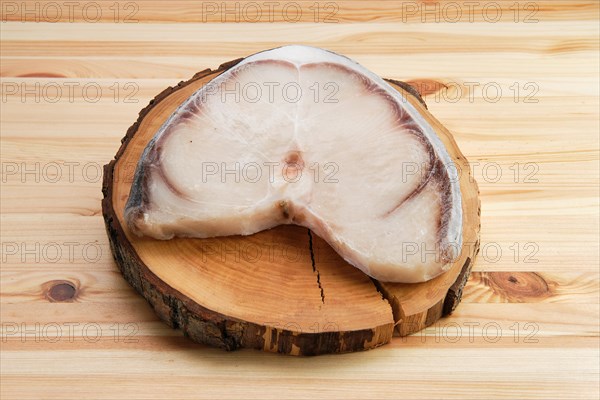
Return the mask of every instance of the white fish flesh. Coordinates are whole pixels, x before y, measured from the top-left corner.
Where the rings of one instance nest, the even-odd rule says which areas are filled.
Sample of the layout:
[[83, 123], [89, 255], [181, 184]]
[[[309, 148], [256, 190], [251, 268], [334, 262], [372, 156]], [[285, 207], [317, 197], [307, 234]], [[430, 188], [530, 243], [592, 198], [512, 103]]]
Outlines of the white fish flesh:
[[139, 162], [125, 213], [128, 226], [134, 233], [164, 240], [177, 237], [203, 238], [228, 235], [248, 235], [283, 224], [297, 224], [308, 228], [327, 241], [346, 261], [377, 280], [393, 282], [420, 282], [428, 280], [447, 270], [461, 249], [462, 214], [460, 188], [450, 156], [434, 130], [411, 103], [381, 78], [350, 59], [322, 49], [294, 45], [261, 52], [246, 58], [218, 76], [187, 99], [160, 128], [146, 148]]

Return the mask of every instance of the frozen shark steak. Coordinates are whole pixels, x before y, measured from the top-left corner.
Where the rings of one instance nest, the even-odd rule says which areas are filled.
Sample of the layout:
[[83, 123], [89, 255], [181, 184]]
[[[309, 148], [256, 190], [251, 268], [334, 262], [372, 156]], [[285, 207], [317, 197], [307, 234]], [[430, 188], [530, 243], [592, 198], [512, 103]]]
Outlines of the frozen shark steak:
[[452, 172], [453, 164], [445, 147], [432, 127], [411, 102], [381, 78], [350, 59], [322, 49], [302, 46], [286, 46], [249, 56], [219, 75], [183, 102], [157, 132], [145, 149], [138, 165], [125, 212], [126, 224], [134, 233], [164, 240], [176, 237], [203, 238], [228, 235], [248, 235], [283, 224], [294, 224], [307, 227], [324, 239], [350, 264], [380, 281], [409, 283], [427, 281], [448, 269], [462, 248], [462, 213], [459, 181]]

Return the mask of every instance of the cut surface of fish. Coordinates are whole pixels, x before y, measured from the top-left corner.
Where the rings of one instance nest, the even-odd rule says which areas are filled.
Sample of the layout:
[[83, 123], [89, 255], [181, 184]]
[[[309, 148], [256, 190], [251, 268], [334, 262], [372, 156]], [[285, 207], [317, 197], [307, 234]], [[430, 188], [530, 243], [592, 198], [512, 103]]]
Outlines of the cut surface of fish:
[[128, 226], [134, 233], [160, 239], [179, 237], [202, 238], [231, 235], [248, 235], [283, 224], [294, 224], [307, 227], [328, 242], [346, 261], [372, 277], [385, 282], [424, 282], [444, 272], [461, 251], [462, 214], [460, 186], [452, 160], [433, 128], [412, 103], [382, 79], [348, 58], [320, 49], [302, 46], [287, 46], [255, 54], [234, 65], [190, 96], [161, 127], [146, 148], [138, 164], [125, 214]]

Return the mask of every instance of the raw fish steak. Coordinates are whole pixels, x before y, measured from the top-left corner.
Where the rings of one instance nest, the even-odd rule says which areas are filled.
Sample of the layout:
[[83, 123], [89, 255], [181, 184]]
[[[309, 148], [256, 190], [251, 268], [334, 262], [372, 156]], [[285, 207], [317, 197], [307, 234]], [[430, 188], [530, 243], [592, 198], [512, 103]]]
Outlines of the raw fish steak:
[[147, 146], [139, 162], [125, 212], [128, 227], [137, 234], [165, 240], [176, 236], [199, 238], [229, 235], [248, 235], [283, 224], [295, 224], [309, 228], [329, 243], [347, 262], [379, 280], [393, 282], [420, 282], [428, 280], [446, 271], [460, 252], [462, 244], [462, 213], [460, 187], [451, 158], [431, 125], [405, 97], [382, 79], [350, 59], [322, 49], [293, 45], [257, 53], [234, 65], [193, 94], [170, 116]]

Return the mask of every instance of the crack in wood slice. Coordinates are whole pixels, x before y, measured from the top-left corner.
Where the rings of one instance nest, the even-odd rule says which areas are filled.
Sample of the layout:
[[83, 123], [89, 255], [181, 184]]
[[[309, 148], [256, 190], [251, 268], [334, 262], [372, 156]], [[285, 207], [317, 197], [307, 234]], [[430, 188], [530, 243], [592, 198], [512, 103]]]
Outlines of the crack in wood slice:
[[317, 276], [317, 283], [320, 290], [322, 303], [325, 303], [325, 297], [324, 290], [321, 283], [320, 278], [320, 273], [315, 263], [315, 258], [313, 246], [313, 235], [310, 229], [308, 230], [309, 242], [309, 248], [311, 260], [312, 267]]
[[[419, 284], [390, 284], [373, 280], [349, 265], [321, 238], [297, 226], [283, 226], [246, 237], [231, 237], [208, 239], [174, 239], [166, 242], [133, 236], [123, 224], [123, 209], [128, 196], [134, 170], [142, 150], [158, 128], [181, 102], [214, 77], [241, 61], [237, 59], [222, 65], [215, 71], [208, 69], [197, 73], [192, 79], [165, 90], [157, 96], [140, 112], [138, 120], [130, 127], [114, 160], [104, 167], [102, 208], [112, 253], [124, 277], [152, 306], [159, 317], [172, 327], [181, 329], [185, 335], [197, 342], [229, 350], [244, 347], [295, 355], [313, 355], [370, 349], [388, 343], [394, 335], [406, 335], [424, 328], [455, 309], [459, 302], [479, 247], [479, 202], [477, 185], [471, 177], [467, 162], [458, 149], [451, 135], [426, 111], [422, 98], [413, 88], [402, 82], [387, 80], [415, 106], [436, 130], [463, 174], [460, 178], [463, 195], [463, 251], [449, 271], [430, 281]], [[242, 257], [229, 263], [226, 256], [242, 246], [297, 249], [297, 260], [263, 255], [253, 262]]]

